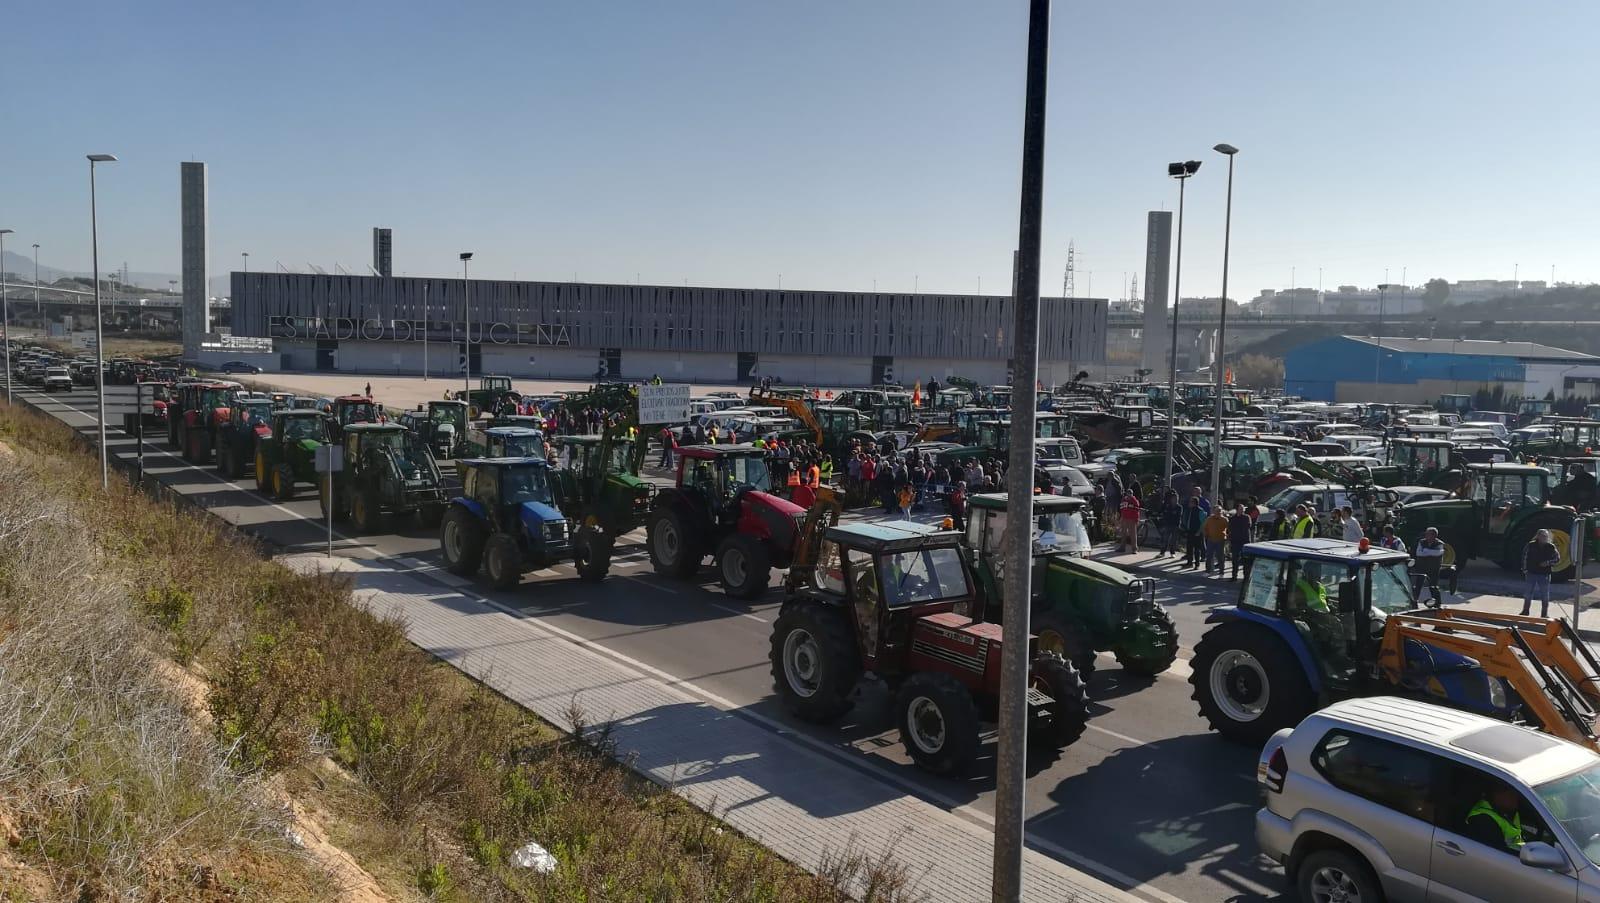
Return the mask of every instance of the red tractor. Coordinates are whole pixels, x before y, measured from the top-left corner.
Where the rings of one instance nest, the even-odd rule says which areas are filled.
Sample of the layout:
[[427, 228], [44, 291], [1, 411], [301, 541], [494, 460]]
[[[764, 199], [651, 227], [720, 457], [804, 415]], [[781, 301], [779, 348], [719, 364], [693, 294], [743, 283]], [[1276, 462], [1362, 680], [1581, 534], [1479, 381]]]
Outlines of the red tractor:
[[[983, 715], [996, 710], [1000, 689], [1001, 627], [984, 621], [982, 601], [957, 532], [904, 521], [833, 526], [807, 531], [785, 585], [788, 593], [771, 635], [769, 660], [777, 694], [791, 713], [818, 724], [835, 721], [853, 706], [857, 686], [869, 670], [894, 692], [893, 709], [907, 753], [918, 765], [938, 775], [958, 774], [968, 769], [980, 750]], [[1058, 653], [1039, 651], [1036, 637], [1029, 636], [1030, 684], [1027, 693], [1029, 739], [1052, 753], [1074, 742], [1086, 728], [1088, 713], [1083, 676]]]
[[186, 461], [199, 464], [209, 463], [216, 441], [219, 426], [227, 422], [233, 397], [243, 387], [237, 382], [219, 380], [180, 383], [177, 387], [176, 398], [177, 417], [172, 416], [173, 408], [169, 404], [169, 439]]
[[714, 557], [720, 581], [728, 595], [748, 599], [758, 596], [768, 587], [771, 567], [788, 568], [805, 509], [773, 494], [764, 449], [745, 444], [688, 446], [677, 450], [678, 466], [676, 485], [658, 492], [647, 520], [647, 549], [656, 572], [684, 579], [694, 574], [707, 554]]

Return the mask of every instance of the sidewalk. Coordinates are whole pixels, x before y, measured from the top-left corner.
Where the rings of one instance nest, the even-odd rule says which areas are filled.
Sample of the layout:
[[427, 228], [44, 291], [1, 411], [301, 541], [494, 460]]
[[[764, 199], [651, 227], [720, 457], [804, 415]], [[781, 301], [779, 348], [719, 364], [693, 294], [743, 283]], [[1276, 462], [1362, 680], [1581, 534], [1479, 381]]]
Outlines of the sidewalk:
[[[918, 798], [864, 762], [850, 762], [851, 753], [813, 739], [666, 674], [533, 618], [520, 616], [472, 592], [471, 583], [420, 560], [400, 557], [364, 561], [301, 553], [278, 558], [301, 573], [333, 569], [354, 579], [357, 599], [376, 613], [403, 617], [412, 642], [562, 728], [570, 730], [569, 711], [576, 705], [590, 721], [612, 721], [619, 754], [636, 772], [677, 793], [800, 866], [812, 870], [848, 849], [906, 865], [919, 891], [938, 901], [982, 901], [990, 899], [992, 829], [987, 815], [967, 807], [951, 811]], [[1029, 901], [1132, 901], [1143, 899], [1111, 886], [1031, 848], [1023, 860]]]
[[[1240, 582], [1210, 577], [1201, 571], [1181, 568], [1182, 556], [1157, 557], [1154, 552], [1142, 551], [1136, 554], [1114, 553], [1108, 544], [1096, 548], [1091, 557], [1116, 565], [1125, 570], [1156, 576], [1193, 585], [1215, 585], [1219, 604], [1231, 602], [1236, 598]], [[1582, 612], [1574, 618], [1574, 583], [1553, 585], [1551, 597], [1551, 615], [1577, 621], [1578, 631], [1583, 640], [1600, 643], [1600, 602], [1600, 595], [1586, 590]], [[1445, 593], [1443, 603], [1447, 607], [1458, 607], [1496, 613], [1521, 613], [1522, 597], [1469, 591], [1453, 594]]]

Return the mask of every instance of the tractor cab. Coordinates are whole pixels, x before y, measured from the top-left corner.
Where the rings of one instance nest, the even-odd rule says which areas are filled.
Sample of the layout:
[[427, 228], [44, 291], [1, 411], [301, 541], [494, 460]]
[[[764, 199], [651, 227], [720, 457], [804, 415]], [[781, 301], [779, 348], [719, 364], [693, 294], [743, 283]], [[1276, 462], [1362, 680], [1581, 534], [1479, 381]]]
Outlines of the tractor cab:
[[311, 441], [320, 444], [327, 442], [327, 429], [325, 419], [316, 410], [300, 409], [290, 409], [273, 412], [271, 434], [286, 442], [302, 442]]
[[1556, 454], [1571, 456], [1589, 455], [1596, 454], [1595, 449], [1600, 448], [1600, 422], [1592, 420], [1569, 420], [1559, 423], [1556, 432]]
[[556, 452], [555, 470], [552, 476], [561, 507], [575, 518], [599, 525], [608, 535], [614, 537], [628, 532], [643, 523], [649, 511], [655, 490], [655, 485], [639, 477], [635, 441], [626, 439], [612, 439], [608, 445], [600, 435], [558, 436], [552, 442]]
[[293, 393], [281, 392], [270, 393], [271, 402], [274, 410], [285, 409], [293, 406], [294, 397]]
[[721, 445], [717, 446], [693, 446], [679, 449], [679, 487], [698, 493], [717, 507], [725, 507], [735, 502], [740, 493], [750, 491], [768, 493], [772, 491], [771, 473], [767, 466], [765, 450], [748, 445]]
[[1447, 440], [1432, 438], [1401, 437], [1390, 440], [1388, 464], [1399, 469], [1403, 484], [1433, 486], [1450, 481], [1447, 476], [1451, 463], [1451, 443]]
[[271, 435], [271, 424], [274, 407], [270, 400], [236, 398], [231, 405], [227, 421], [237, 429], [252, 429], [258, 437]]
[[380, 409], [370, 397], [353, 395], [334, 398], [328, 401], [325, 410], [330, 419], [329, 425], [331, 434], [337, 439], [341, 436], [345, 428], [353, 424], [376, 423], [381, 422]]
[[979, 436], [980, 424], [986, 422], [998, 422], [1009, 416], [1009, 411], [990, 407], [964, 408], [955, 412], [955, 424], [958, 438], [964, 445], [979, 445]]
[[467, 405], [463, 402], [452, 400], [432, 400], [427, 403], [425, 417], [416, 418], [416, 428], [419, 435], [433, 450], [437, 458], [448, 459], [459, 457], [462, 453], [469, 427]]
[[466, 450], [472, 457], [497, 458], [544, 457], [544, 437], [542, 431], [523, 426], [493, 426], [483, 430], [473, 429], [467, 433]]
[[1510, 571], [1520, 570], [1522, 549], [1539, 529], [1547, 529], [1561, 558], [1552, 570], [1552, 577], [1557, 583], [1570, 579], [1574, 570], [1573, 543], [1595, 545], [1594, 527], [1586, 522], [1579, 537], [1571, 535], [1576, 511], [1553, 503], [1550, 472], [1535, 465], [1499, 463], [1465, 465], [1463, 484], [1456, 497], [1420, 502], [1405, 506], [1396, 520], [1397, 531], [1411, 548], [1427, 527], [1436, 527], [1447, 548], [1445, 564], [1464, 563], [1471, 558], [1488, 558]]
[[[516, 585], [526, 572], [549, 567], [574, 554], [573, 536], [567, 520], [555, 504], [549, 464], [542, 456], [471, 458], [459, 462], [463, 495], [452, 500], [440, 528], [441, 551], [448, 570], [467, 577], [482, 567], [495, 587], [505, 589]], [[574, 559], [582, 574], [589, 564], [583, 554]]]
[[[1155, 600], [1155, 579], [1136, 577], [1111, 564], [1089, 559], [1091, 520], [1087, 503], [1079, 498], [1050, 495], [1034, 495], [1027, 524], [1032, 536], [1031, 625], [1041, 651], [1061, 654], [1086, 678], [1094, 670], [1097, 651], [1112, 651], [1126, 671], [1148, 676], [1170, 668], [1178, 650], [1175, 627], [1166, 612]], [[993, 620], [1003, 620], [1006, 538], [1013, 525], [1006, 493], [987, 493], [971, 496], [964, 544], [972, 560], [985, 611]]]
[[[980, 748], [982, 712], [992, 711], [999, 697], [1002, 628], [983, 619], [981, 599], [958, 533], [905, 521], [830, 526], [814, 534], [816, 546], [806, 571], [789, 581], [790, 594], [773, 629], [769, 655], [774, 682], [784, 705], [798, 717], [815, 722], [832, 722], [849, 709], [864, 673], [870, 671], [895, 691], [893, 706], [907, 754], [921, 767], [936, 774], [958, 774], [969, 769]], [[1060, 656], [1034, 653], [1035, 639], [1030, 637], [1029, 735], [1058, 750], [1082, 735], [1087, 715], [1081, 676]]]
[[435, 527], [443, 515], [445, 499], [439, 470], [428, 448], [416, 434], [397, 423], [353, 422], [345, 426], [340, 437], [334, 440], [343, 447], [344, 469], [333, 474], [331, 499], [326, 484], [321, 486], [324, 511], [330, 510], [335, 520], [349, 516], [360, 531], [374, 531], [388, 515], [418, 515], [424, 526]]

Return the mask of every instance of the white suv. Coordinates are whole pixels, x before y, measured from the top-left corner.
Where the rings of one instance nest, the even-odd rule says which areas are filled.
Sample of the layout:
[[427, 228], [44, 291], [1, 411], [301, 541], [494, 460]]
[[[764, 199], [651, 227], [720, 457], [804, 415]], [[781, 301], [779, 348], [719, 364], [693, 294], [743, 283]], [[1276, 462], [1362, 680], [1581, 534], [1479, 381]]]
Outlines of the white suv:
[[74, 386], [70, 371], [67, 367], [50, 367], [45, 370], [42, 381], [42, 389], [47, 393], [59, 390], [71, 392]]
[[1256, 838], [1261, 851], [1284, 866], [1299, 900], [1321, 903], [1369, 901], [1600, 901], [1600, 754], [1535, 730], [1460, 711], [1388, 696], [1339, 702], [1274, 735], [1264, 747], [1256, 770], [1266, 801], [1256, 818]]

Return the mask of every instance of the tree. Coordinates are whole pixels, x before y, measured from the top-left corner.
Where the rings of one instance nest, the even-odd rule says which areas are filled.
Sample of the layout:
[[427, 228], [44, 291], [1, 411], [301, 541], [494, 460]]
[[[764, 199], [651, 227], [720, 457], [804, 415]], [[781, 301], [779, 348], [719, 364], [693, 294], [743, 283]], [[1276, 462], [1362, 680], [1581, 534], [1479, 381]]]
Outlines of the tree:
[[1423, 294], [1423, 302], [1426, 309], [1436, 309], [1444, 304], [1449, 294], [1450, 288], [1448, 282], [1441, 278], [1432, 278], [1425, 283]]
[[1245, 387], [1262, 389], [1273, 388], [1282, 388], [1284, 381], [1284, 365], [1282, 360], [1258, 354], [1245, 354], [1232, 365], [1235, 384]]

